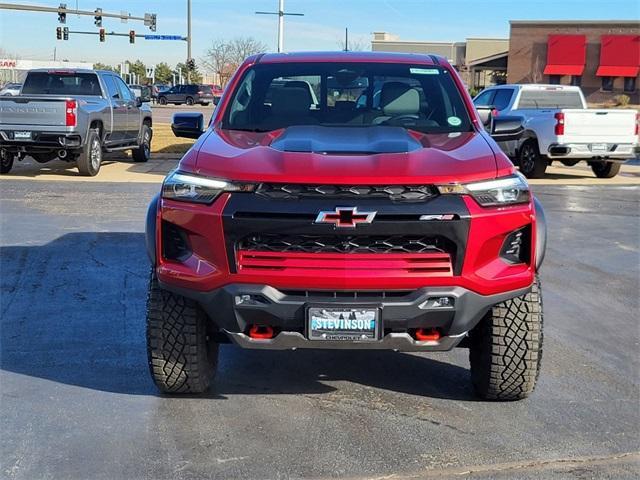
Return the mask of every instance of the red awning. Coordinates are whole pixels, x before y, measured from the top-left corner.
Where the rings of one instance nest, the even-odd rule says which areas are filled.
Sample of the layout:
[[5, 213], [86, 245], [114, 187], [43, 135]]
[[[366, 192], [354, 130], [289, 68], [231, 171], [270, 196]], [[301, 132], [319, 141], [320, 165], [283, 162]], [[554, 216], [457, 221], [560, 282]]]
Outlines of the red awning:
[[600, 63], [596, 73], [597, 76], [626, 77], [637, 77], [640, 70], [640, 35], [602, 35], [601, 40]]
[[584, 70], [586, 53], [586, 35], [565, 35], [555, 34], [548, 37], [547, 54], [547, 63], [543, 73], [546, 75], [567, 75], [578, 76], [582, 74]]

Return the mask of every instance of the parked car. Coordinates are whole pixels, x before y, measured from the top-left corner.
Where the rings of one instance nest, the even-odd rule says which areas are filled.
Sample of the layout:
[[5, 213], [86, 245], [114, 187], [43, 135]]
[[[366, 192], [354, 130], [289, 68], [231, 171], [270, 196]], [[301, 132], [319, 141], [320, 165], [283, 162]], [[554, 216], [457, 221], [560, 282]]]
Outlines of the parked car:
[[151, 101], [152, 95], [152, 87], [145, 85], [129, 85], [130, 89], [135, 96], [141, 98], [143, 103], [147, 103]]
[[[167, 178], [147, 213], [146, 243], [152, 266], [148, 297], [147, 322], [148, 362], [153, 380], [162, 392], [195, 393], [207, 390], [217, 365], [219, 343], [230, 342], [247, 349], [281, 350], [312, 349], [359, 349], [434, 352], [461, 346], [470, 348], [471, 380], [479, 397], [501, 400], [522, 399], [533, 391], [539, 371], [542, 348], [542, 300], [537, 276], [545, 251], [545, 217], [525, 180], [485, 130], [457, 71], [442, 57], [377, 52], [336, 52], [254, 56], [243, 62], [206, 128], [202, 113], [175, 113], [172, 130], [179, 136], [199, 139]], [[493, 121], [490, 133], [503, 140], [514, 138], [523, 130], [518, 120], [505, 116]], [[368, 97], [359, 109], [354, 85], [368, 86]], [[327, 80], [337, 79], [329, 92]], [[284, 77], [298, 85], [283, 84]]]
[[200, 85], [191, 84], [187, 85], [177, 85], [164, 92], [158, 94], [158, 101], [159, 105], [174, 104], [178, 105], [182, 104], [193, 105], [197, 103], [206, 106], [213, 102], [214, 96], [211, 87], [208, 85]]
[[28, 71], [20, 97], [0, 97], [0, 135], [1, 173], [5, 174], [10, 171], [16, 157], [21, 160], [30, 154], [37, 162], [44, 163], [57, 158], [70, 162], [75, 162], [81, 174], [93, 176], [99, 172], [103, 153], [119, 150], [131, 150], [133, 159], [138, 162], [146, 162], [150, 157], [152, 134], [152, 116], [150, 107], [134, 95], [122, 79], [116, 73], [105, 71], [59, 69], [53, 70], [38, 69]]
[[22, 84], [18, 83], [8, 83], [1, 89], [0, 90], [0, 96], [15, 96], [19, 95]]
[[524, 132], [520, 139], [500, 144], [504, 151], [519, 167], [521, 172], [532, 179], [544, 176], [546, 168], [553, 161], [559, 161], [570, 167], [581, 161], [587, 161], [598, 178], [612, 178], [619, 172], [621, 164], [638, 154], [638, 125], [640, 121], [637, 111], [629, 109], [589, 109], [581, 89], [575, 86], [526, 84], [522, 85], [505, 84], [488, 88], [475, 97], [474, 102], [477, 108], [494, 111], [498, 115], [515, 115], [524, 117]]

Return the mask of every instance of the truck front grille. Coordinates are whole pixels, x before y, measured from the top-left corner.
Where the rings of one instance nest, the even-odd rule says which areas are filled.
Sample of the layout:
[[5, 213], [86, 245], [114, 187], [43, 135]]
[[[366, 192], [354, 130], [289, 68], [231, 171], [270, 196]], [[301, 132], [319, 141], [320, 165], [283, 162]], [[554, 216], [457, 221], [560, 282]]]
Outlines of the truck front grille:
[[263, 234], [248, 236], [238, 242], [237, 249], [267, 252], [276, 252], [285, 253], [290, 252], [313, 253], [339, 253], [343, 254], [362, 253], [432, 253], [437, 252], [444, 253], [455, 251], [455, 245], [450, 245], [447, 239], [436, 237], [402, 235], [398, 236], [380, 236], [358, 235], [341, 236], [333, 235], [296, 235]]
[[258, 186], [256, 193], [269, 198], [278, 199], [323, 198], [349, 199], [368, 198], [385, 198], [394, 201], [423, 201], [439, 195], [437, 189], [431, 185], [408, 185], [374, 186], [326, 185], [282, 184], [264, 183]]

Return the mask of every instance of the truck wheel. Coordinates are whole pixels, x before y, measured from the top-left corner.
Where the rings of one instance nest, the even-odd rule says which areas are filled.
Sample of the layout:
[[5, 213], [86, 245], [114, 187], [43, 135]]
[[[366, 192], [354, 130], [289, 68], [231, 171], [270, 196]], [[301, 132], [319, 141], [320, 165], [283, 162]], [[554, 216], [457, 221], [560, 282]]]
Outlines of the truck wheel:
[[547, 165], [547, 160], [540, 155], [537, 143], [535, 140], [528, 140], [521, 146], [518, 158], [520, 172], [528, 178], [541, 178], [544, 176]]
[[190, 106], [194, 105], [194, 99], [191, 97], [187, 97], [186, 99], [186, 103], [189, 107]]
[[621, 167], [621, 163], [615, 162], [599, 162], [591, 164], [591, 168], [596, 177], [601, 178], [612, 178], [616, 176], [619, 172]]
[[144, 124], [142, 127], [141, 137], [143, 142], [136, 148], [132, 150], [132, 157], [135, 162], [147, 162], [150, 158], [151, 154], [151, 150], [152, 130], [148, 124]]
[[147, 328], [146, 332], [148, 360], [151, 375], [157, 387], [164, 393], [202, 393], [208, 389], [216, 370], [218, 358], [218, 345], [207, 332], [207, 318], [194, 301], [167, 291], [160, 288], [152, 269], [147, 304]]
[[10, 172], [12, 168], [14, 161], [15, 156], [11, 153], [5, 150], [0, 150], [0, 174], [6, 174]]
[[542, 354], [543, 332], [543, 315], [540, 283], [537, 278], [529, 293], [494, 306], [474, 329], [470, 333], [470, 354], [471, 378], [475, 391], [481, 398], [495, 400], [518, 400], [526, 397], [533, 392], [539, 373]]
[[158, 99], [158, 103], [161, 105], [167, 105], [168, 102], [166, 97], [159, 97]]
[[99, 130], [95, 129], [91, 129], [89, 132], [86, 143], [76, 161], [77, 166], [80, 173], [85, 176], [95, 176], [99, 172], [102, 159], [102, 145], [100, 137]]

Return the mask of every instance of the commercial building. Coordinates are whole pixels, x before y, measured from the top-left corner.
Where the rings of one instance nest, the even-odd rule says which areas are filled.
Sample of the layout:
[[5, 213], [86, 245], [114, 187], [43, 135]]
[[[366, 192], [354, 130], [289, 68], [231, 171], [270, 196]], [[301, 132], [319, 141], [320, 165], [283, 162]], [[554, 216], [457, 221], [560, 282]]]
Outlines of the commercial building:
[[632, 104], [640, 103], [638, 75], [640, 71], [640, 21], [511, 21], [507, 77], [509, 83], [543, 83], [580, 85], [588, 101], [593, 103], [610, 102], [617, 95], [624, 94], [629, 96]]
[[38, 68], [52, 68], [50, 69], [61, 68], [92, 69], [94, 63], [84, 62], [52, 61], [43, 61], [27, 60], [7, 58], [0, 58], [0, 85], [10, 82], [15, 83], [22, 83], [28, 70]]
[[372, 51], [379, 51], [433, 54], [444, 56], [460, 72], [463, 79], [468, 86], [476, 89], [506, 82], [507, 62], [509, 39], [479, 38], [468, 38], [463, 42], [447, 42], [413, 41], [400, 40], [398, 36], [385, 32], [374, 32], [374, 37], [372, 41]]
[[612, 103], [619, 94], [628, 95], [631, 104], [640, 104], [640, 21], [618, 20], [614, 21], [510, 21], [510, 39], [468, 38], [463, 42], [406, 41], [386, 32], [375, 32], [371, 50], [437, 54], [444, 56], [460, 73], [466, 84], [472, 89], [480, 89], [491, 85], [505, 83], [535, 83], [568, 84], [579, 85], [590, 103]]

